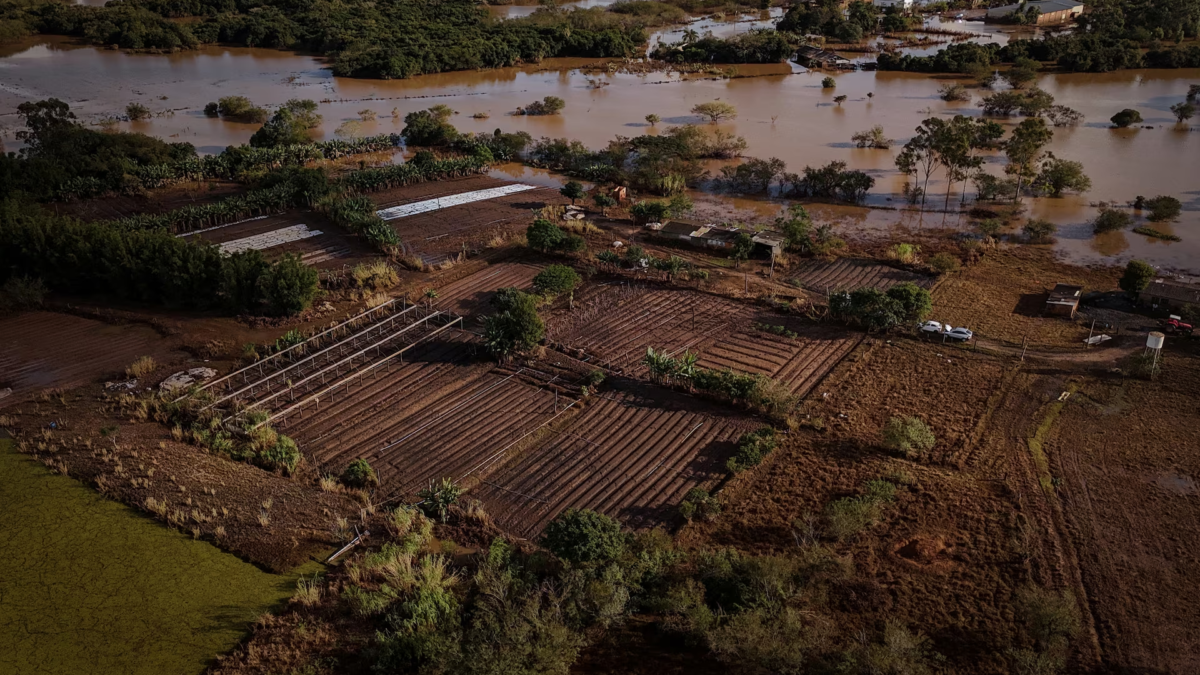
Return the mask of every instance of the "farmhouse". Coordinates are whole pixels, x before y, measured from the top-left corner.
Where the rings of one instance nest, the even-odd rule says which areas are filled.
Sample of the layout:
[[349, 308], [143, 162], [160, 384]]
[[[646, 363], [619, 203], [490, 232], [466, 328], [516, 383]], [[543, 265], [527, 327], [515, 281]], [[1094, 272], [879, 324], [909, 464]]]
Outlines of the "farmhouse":
[[1188, 305], [1200, 308], [1200, 286], [1188, 284], [1169, 279], [1156, 278], [1143, 290], [1139, 294], [1138, 299], [1141, 304], [1159, 308], [1178, 310]]
[[1003, 21], [1013, 14], [1028, 14], [1032, 9], [1037, 14], [1036, 25], [1043, 26], [1067, 23], [1083, 13], [1083, 4], [1072, 0], [1022, 0], [1016, 4], [1006, 5], [992, 8], [987, 11], [986, 21]]
[[1044, 314], [1073, 318], [1078, 308], [1082, 292], [1082, 286], [1058, 283], [1049, 293], [1045, 306]]
[[796, 61], [805, 67], [814, 68], [847, 68], [852, 66], [850, 60], [835, 53], [812, 46], [800, 46], [797, 52]]

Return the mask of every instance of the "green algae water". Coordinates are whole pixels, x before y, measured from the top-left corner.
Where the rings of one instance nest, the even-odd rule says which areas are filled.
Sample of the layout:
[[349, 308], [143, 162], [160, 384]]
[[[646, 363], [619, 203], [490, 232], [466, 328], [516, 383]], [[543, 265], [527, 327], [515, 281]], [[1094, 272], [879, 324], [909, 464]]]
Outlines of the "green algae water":
[[54, 474], [14, 449], [11, 441], [0, 437], [0, 673], [7, 675], [184, 675], [202, 672], [216, 656], [231, 649], [245, 636], [253, 620], [292, 593], [295, 578], [269, 574], [205, 542], [196, 541], [105, 498], [72, 479]]

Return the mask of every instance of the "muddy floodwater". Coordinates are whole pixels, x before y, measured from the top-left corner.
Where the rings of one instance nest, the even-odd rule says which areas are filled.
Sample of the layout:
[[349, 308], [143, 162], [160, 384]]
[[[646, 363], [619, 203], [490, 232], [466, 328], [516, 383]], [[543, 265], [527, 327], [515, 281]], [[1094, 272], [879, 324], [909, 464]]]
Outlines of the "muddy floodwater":
[[[697, 103], [719, 99], [736, 105], [738, 118], [719, 127], [747, 138], [747, 156], [779, 157], [794, 171], [836, 160], [871, 173], [877, 180], [867, 205], [899, 208], [904, 179], [894, 168], [894, 155], [924, 117], [979, 113], [980, 89], [971, 103], [945, 103], [936, 92], [947, 79], [916, 74], [860, 71], [835, 74], [836, 89], [821, 89], [822, 74], [791, 64], [737, 66], [738, 77], [730, 79], [657, 73], [637, 75], [585, 69], [595, 61], [559, 58], [536, 65], [477, 72], [454, 72], [393, 81], [334, 78], [321, 58], [278, 51], [213, 47], [169, 56], [139, 55], [72, 45], [67, 40], [41, 38], [10, 47], [0, 54], [0, 117], [11, 150], [17, 119], [13, 111], [19, 102], [55, 96], [70, 102], [81, 118], [92, 122], [121, 112], [130, 101], [142, 102], [161, 115], [123, 127], [193, 143], [204, 153], [218, 152], [228, 144], [245, 142], [257, 127], [204, 117], [203, 104], [225, 95], [244, 95], [268, 107], [296, 97], [318, 100], [325, 120], [318, 137], [400, 131], [404, 114], [441, 102], [457, 110], [454, 124], [462, 131], [525, 130], [534, 136], [573, 137], [597, 149], [614, 137], [653, 133], [673, 124], [702, 122], [688, 111]], [[1105, 74], [1044, 74], [1036, 84], [1087, 117], [1079, 127], [1057, 129], [1049, 150], [1059, 157], [1082, 162], [1094, 185], [1088, 194], [1027, 201], [1030, 214], [1059, 224], [1057, 250], [1071, 261], [1117, 263], [1136, 256], [1170, 268], [1200, 271], [1200, 126], [1178, 126], [1168, 107], [1184, 99], [1190, 83], [1200, 83], [1200, 69], [1123, 71]], [[1184, 214], [1175, 222], [1158, 228], [1184, 238], [1175, 244], [1124, 231], [1094, 238], [1088, 225], [1101, 201], [1125, 202], [1161, 194], [1174, 195], [1184, 203]], [[960, 216], [937, 213], [914, 214], [868, 209], [817, 209], [845, 227], [871, 231], [896, 225], [966, 227]], [[510, 114], [515, 108], [550, 94], [566, 100], [565, 113], [551, 117], [517, 117]], [[854, 149], [850, 135], [878, 124], [898, 143], [890, 150]], [[768, 218], [784, 204], [765, 200], [722, 200], [726, 207]], [[1147, 128], [1109, 129], [1108, 118], [1125, 107], [1140, 110]], [[1003, 41], [1007, 37], [978, 23], [946, 23], [942, 27], [989, 32], [988, 40]], [[746, 28], [745, 18], [707, 24], [724, 35]], [[945, 183], [930, 184], [929, 207], [940, 208], [945, 200]], [[663, 118], [656, 131], [643, 122], [649, 112]], [[999, 156], [989, 158], [988, 169], [999, 174], [1003, 163]], [[375, 122], [359, 121], [363, 109], [377, 113]], [[835, 94], [849, 97], [838, 106]], [[949, 198], [957, 202], [959, 185]]]
[[202, 541], [196, 541], [105, 498], [72, 479], [54, 474], [13, 448], [11, 441], [0, 438], [0, 555], [6, 563], [0, 578], [0, 673], [16, 675], [128, 675], [199, 674], [220, 654], [232, 649], [246, 634], [253, 621], [295, 591], [295, 578], [268, 574]]

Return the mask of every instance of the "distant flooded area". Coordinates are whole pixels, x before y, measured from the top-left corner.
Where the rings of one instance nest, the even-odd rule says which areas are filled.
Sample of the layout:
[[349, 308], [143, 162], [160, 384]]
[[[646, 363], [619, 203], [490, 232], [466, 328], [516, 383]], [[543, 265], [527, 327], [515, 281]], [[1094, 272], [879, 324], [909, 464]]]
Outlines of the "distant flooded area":
[[294, 578], [269, 574], [205, 542], [193, 540], [103, 496], [68, 477], [56, 475], [31, 458], [17, 453], [10, 440], [0, 439], [0, 553], [6, 562], [4, 575], [0, 575], [0, 673], [37, 673], [47, 675], [186, 675], [203, 673], [217, 656], [233, 648], [246, 635], [255, 619], [296, 590]]
[[[484, 71], [456, 72], [389, 81], [334, 78], [321, 58], [273, 50], [213, 47], [170, 55], [138, 55], [78, 46], [59, 38], [38, 38], [0, 51], [0, 122], [9, 151], [15, 148], [16, 106], [23, 101], [57, 97], [69, 102], [82, 119], [94, 123], [136, 101], [161, 114], [145, 122], [123, 123], [123, 127], [195, 144], [202, 153], [217, 153], [228, 144], [245, 143], [258, 126], [204, 117], [203, 105], [220, 96], [242, 95], [268, 107], [296, 97], [318, 100], [324, 121], [316, 136], [330, 139], [340, 127], [344, 135], [400, 132], [404, 114], [441, 103], [457, 110], [453, 123], [463, 132], [526, 131], [535, 137], [568, 137], [598, 149], [614, 137], [654, 133], [668, 125], [703, 122], [689, 111], [695, 104], [718, 99], [736, 106], [739, 117], [718, 127], [747, 138], [746, 156], [783, 159], [791, 172], [837, 160], [876, 177], [867, 206], [901, 208], [904, 177], [895, 169], [894, 156], [924, 118], [957, 114], [981, 115], [977, 100], [988, 92], [974, 88], [975, 102], [946, 103], [937, 94], [948, 78], [909, 73], [864, 71], [835, 73], [836, 89], [822, 89], [821, 79], [827, 75], [790, 64], [736, 66], [737, 76], [611, 73], [602, 62], [584, 59], [551, 59], [535, 65]], [[1166, 267], [1200, 271], [1200, 129], [1178, 126], [1170, 110], [1200, 78], [1200, 69], [1129, 70], [1103, 74], [1043, 74], [1036, 82], [1059, 102], [1087, 116], [1078, 127], [1057, 129], [1048, 150], [1061, 158], [1082, 162], [1093, 187], [1087, 194], [1028, 200], [1030, 215], [1059, 224], [1057, 250], [1070, 261], [1118, 263], [1135, 256]], [[1123, 231], [1095, 238], [1089, 225], [1099, 202], [1125, 202], [1161, 194], [1176, 196], [1183, 202], [1183, 216], [1163, 229], [1184, 238], [1175, 244]], [[966, 227], [962, 216], [855, 208], [813, 207], [847, 228], [874, 230], [900, 225]], [[706, 195], [705, 201], [727, 205], [729, 216], [752, 212], [765, 219], [783, 208], [783, 202]], [[562, 115], [542, 117], [511, 116], [512, 110], [551, 94], [565, 99]], [[896, 143], [891, 150], [856, 149], [850, 135], [879, 124]], [[728, 35], [774, 19], [750, 16], [699, 20], [716, 33]], [[1112, 129], [1107, 119], [1124, 107], [1140, 110], [1146, 128]], [[947, 23], [940, 26], [987, 33], [990, 41], [1005, 41], [1008, 36], [982, 23]], [[929, 185], [929, 208], [941, 208], [946, 186]], [[651, 112], [663, 120], [655, 130], [643, 120]], [[999, 173], [1002, 157], [989, 157], [992, 173]], [[360, 121], [365, 109], [377, 114], [373, 122]], [[678, 39], [679, 28], [662, 34], [668, 41]], [[509, 5], [503, 11], [533, 9], [526, 5]], [[1015, 117], [1002, 121], [1009, 128], [1021, 120]]]

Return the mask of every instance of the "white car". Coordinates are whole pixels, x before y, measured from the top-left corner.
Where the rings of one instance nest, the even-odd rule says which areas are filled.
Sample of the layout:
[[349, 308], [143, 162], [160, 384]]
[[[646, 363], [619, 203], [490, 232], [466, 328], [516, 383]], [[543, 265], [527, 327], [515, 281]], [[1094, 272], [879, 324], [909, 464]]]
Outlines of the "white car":
[[919, 328], [922, 333], [939, 334], [950, 329], [950, 326], [944, 326], [939, 322], [930, 320], [921, 324]]
[[970, 341], [973, 337], [973, 332], [965, 327], [958, 327], [946, 331], [946, 337], [964, 341]]

